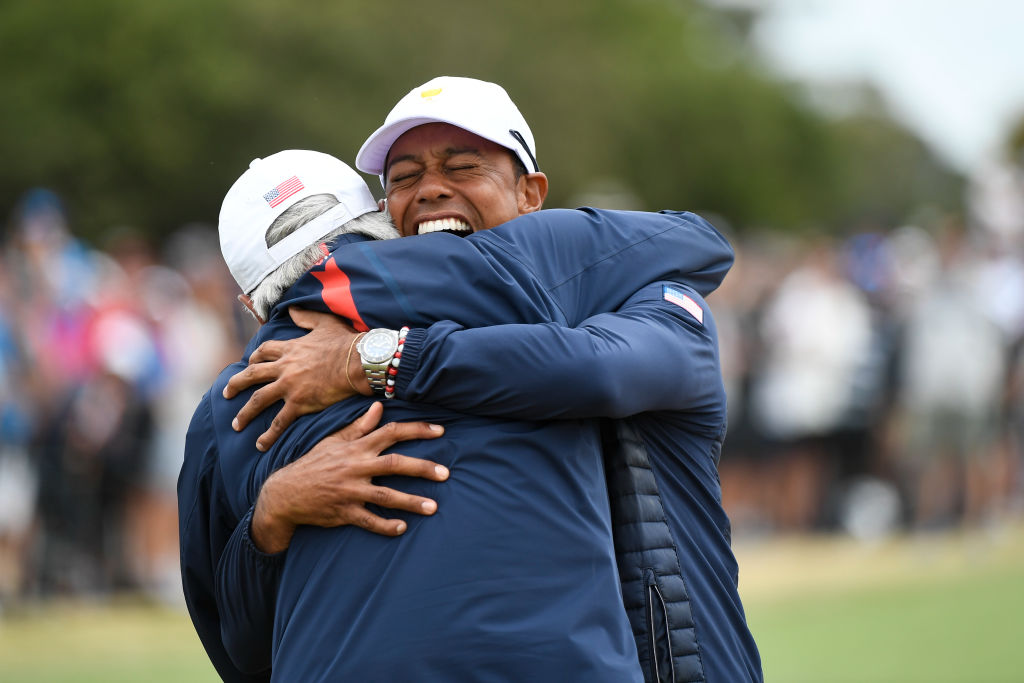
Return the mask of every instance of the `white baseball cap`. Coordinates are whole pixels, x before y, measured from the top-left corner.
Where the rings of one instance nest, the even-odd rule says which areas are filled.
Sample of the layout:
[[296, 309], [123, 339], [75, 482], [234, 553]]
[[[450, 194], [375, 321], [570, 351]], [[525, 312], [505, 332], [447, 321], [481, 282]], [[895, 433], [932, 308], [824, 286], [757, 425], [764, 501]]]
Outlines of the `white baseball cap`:
[[534, 137], [522, 114], [501, 86], [472, 78], [441, 76], [413, 89], [398, 102], [385, 119], [384, 125], [377, 129], [363, 144], [356, 157], [356, 167], [363, 172], [377, 174], [383, 182], [384, 165], [389, 151], [396, 140], [407, 131], [417, 126], [429, 123], [445, 123], [461, 128], [507, 148], [516, 154], [528, 172], [540, 171], [536, 159]]
[[[264, 158], [255, 158], [226, 194], [221, 207], [218, 230], [223, 257], [231, 273], [244, 293], [249, 293], [268, 275], [290, 258], [351, 219], [379, 209], [377, 203], [362, 177], [346, 164], [332, 156], [318, 152], [303, 150], [285, 150]], [[318, 194], [328, 194], [338, 198], [339, 204], [301, 227], [271, 247], [266, 244], [266, 231], [282, 213], [303, 199]]]

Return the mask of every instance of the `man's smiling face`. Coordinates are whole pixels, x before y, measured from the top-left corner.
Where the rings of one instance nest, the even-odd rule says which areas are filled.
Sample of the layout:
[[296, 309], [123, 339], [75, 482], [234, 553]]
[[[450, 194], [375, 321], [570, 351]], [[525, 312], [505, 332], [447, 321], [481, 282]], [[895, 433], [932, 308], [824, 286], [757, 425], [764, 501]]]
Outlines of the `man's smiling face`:
[[410, 129], [395, 141], [390, 150], [385, 164], [385, 186], [388, 210], [403, 237], [442, 230], [462, 235], [494, 227], [539, 207], [533, 207], [527, 191], [527, 176], [517, 176], [511, 152], [503, 147], [458, 127], [442, 123], [430, 123]]

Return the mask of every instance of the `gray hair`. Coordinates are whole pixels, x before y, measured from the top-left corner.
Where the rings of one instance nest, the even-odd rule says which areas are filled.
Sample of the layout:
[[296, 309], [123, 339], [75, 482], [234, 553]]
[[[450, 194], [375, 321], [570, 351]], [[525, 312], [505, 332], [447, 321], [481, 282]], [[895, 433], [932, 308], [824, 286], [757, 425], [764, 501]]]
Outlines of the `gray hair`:
[[[364, 214], [348, 221], [314, 242], [282, 264], [259, 283], [250, 294], [255, 314], [264, 320], [269, 319], [269, 313], [287, 289], [324, 257], [320, 245], [329, 242], [339, 235], [354, 233], [362, 234], [377, 240], [390, 239], [400, 237], [388, 213], [377, 211]], [[317, 194], [301, 200], [280, 215], [268, 229], [265, 238], [269, 248], [305, 224], [331, 209], [340, 202], [331, 194]]]

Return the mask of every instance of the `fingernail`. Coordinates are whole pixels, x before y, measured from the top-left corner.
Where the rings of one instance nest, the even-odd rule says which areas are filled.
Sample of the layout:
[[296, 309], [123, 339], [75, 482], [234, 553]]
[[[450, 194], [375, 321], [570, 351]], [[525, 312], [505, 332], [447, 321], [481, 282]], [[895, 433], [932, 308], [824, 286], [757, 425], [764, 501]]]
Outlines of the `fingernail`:
[[237, 418], [234, 418], [231, 423], [232, 427], [235, 431], [240, 431], [240, 429], [239, 422]]
[[403, 534], [406, 529], [406, 524], [403, 522], [401, 522], [397, 525], [396, 529], [397, 533], [401, 534], [402, 532]]
[[429, 426], [431, 430], [438, 433], [443, 433], [444, 429], [442, 426], [434, 424], [433, 424]]
[[229, 398], [228, 394], [228, 390], [226, 386], [222, 391], [222, 396], [227, 399], [228, 398]]
[[426, 500], [421, 503], [421, 508], [426, 512], [433, 512], [436, 510], [437, 506], [436, 502], [430, 500]]
[[435, 465], [435, 473], [440, 477], [446, 479], [449, 475], [449, 471], [446, 467], [439, 465]]
[[266, 448], [263, 443], [262, 443], [258, 441], [256, 445], [257, 450], [261, 452], [265, 452]]

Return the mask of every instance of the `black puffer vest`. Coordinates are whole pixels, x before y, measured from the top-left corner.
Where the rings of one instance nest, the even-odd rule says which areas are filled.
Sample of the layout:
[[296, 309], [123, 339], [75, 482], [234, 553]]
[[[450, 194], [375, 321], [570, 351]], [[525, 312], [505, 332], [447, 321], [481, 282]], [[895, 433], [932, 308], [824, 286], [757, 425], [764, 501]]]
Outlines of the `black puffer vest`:
[[602, 435], [615, 550], [625, 606], [634, 636], [645, 680], [649, 683], [703, 683], [705, 679], [689, 596], [654, 475], [649, 460], [646, 447], [630, 420], [603, 420]]

